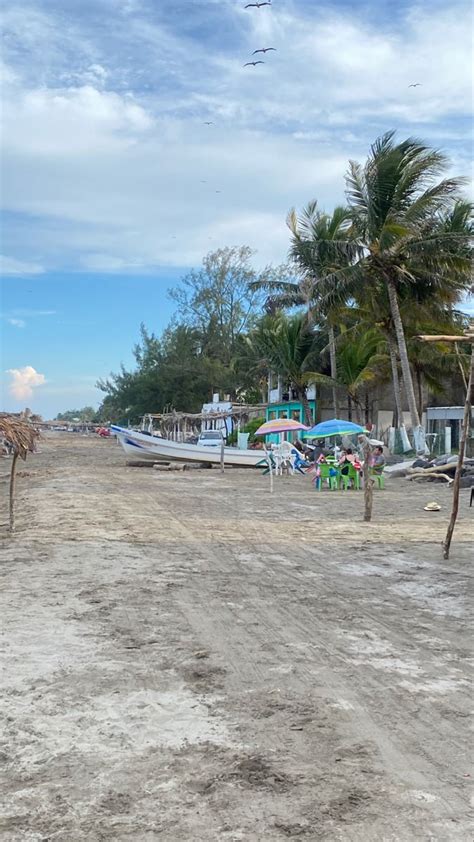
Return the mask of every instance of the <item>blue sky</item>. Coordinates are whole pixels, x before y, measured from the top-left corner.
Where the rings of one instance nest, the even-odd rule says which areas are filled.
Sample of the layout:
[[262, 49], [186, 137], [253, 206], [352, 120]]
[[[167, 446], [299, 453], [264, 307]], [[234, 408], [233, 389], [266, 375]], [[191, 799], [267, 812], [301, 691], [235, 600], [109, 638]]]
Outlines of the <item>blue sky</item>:
[[[159, 332], [173, 312], [165, 290], [215, 246], [248, 244], [257, 250], [256, 265], [285, 261], [288, 240], [284, 220], [288, 209], [315, 198], [328, 210], [343, 199], [343, 177], [348, 158], [363, 159], [374, 137], [391, 128], [419, 136], [449, 153], [455, 174], [470, 173], [470, 76], [472, 19], [469, 2], [323, 2], [312, 0], [273, 0], [272, 7], [244, 10], [245, 0], [22, 0], [2, 4], [4, 28], [2, 60], [4, 137], [2, 157], [2, 406], [13, 411], [27, 404], [43, 415], [101, 400], [93, 383], [123, 363], [129, 364], [141, 321]], [[254, 49], [275, 46], [258, 67], [242, 68]]]

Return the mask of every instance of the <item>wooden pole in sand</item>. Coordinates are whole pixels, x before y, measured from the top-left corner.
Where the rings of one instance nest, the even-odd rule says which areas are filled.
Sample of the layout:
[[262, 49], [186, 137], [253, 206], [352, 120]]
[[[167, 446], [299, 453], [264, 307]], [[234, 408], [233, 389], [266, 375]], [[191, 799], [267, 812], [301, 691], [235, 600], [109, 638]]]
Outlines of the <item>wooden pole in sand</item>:
[[362, 435], [358, 437], [361, 443], [363, 452], [363, 468], [364, 490], [364, 522], [370, 522], [372, 517], [373, 493], [374, 480], [370, 474], [370, 461], [372, 452], [372, 448], [366, 435]]
[[463, 336], [441, 335], [422, 335], [415, 337], [422, 341], [433, 342], [442, 342], [455, 343], [455, 348], [458, 341], [467, 341], [471, 343], [471, 356], [469, 380], [467, 386], [458, 459], [453, 486], [453, 498], [451, 515], [446, 537], [443, 543], [443, 558], [448, 560], [450, 549], [451, 541], [457, 518], [459, 506], [459, 497], [460, 481], [470, 420], [474, 374], [474, 332], [472, 324], [470, 328]]
[[223, 435], [221, 439], [220, 460], [220, 465], [221, 473], [223, 474], [225, 469], [224, 446], [224, 438]]
[[452, 537], [458, 513], [459, 505], [459, 499], [460, 481], [470, 421], [474, 372], [474, 343], [471, 347], [471, 359], [469, 380], [467, 385], [466, 398], [465, 402], [461, 436], [458, 459], [453, 486], [453, 499], [451, 516], [445, 540], [443, 543], [443, 558], [448, 560]]
[[14, 450], [12, 463], [11, 468], [10, 476], [9, 497], [9, 529], [10, 533], [14, 533], [14, 500], [15, 490], [16, 468], [17, 460], [19, 455], [17, 450]]

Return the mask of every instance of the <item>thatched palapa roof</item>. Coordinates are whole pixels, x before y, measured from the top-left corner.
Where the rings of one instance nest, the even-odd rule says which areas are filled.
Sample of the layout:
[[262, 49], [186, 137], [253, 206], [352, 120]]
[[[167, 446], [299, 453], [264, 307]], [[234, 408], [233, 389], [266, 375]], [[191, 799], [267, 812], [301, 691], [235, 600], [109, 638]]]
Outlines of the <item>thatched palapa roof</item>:
[[28, 452], [34, 452], [35, 441], [40, 435], [37, 429], [27, 422], [21, 419], [17, 416], [5, 413], [0, 413], [0, 436], [4, 438], [14, 449], [23, 460], [25, 460]]

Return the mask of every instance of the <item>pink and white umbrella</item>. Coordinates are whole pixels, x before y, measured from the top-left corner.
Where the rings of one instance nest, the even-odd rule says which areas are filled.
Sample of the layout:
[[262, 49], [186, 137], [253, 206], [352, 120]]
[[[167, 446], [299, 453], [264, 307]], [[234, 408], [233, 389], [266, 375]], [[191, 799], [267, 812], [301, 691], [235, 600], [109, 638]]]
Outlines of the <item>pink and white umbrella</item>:
[[295, 419], [287, 418], [277, 418], [265, 422], [256, 430], [255, 435], [259, 435], [276, 434], [280, 433], [306, 430], [310, 429], [308, 427]]

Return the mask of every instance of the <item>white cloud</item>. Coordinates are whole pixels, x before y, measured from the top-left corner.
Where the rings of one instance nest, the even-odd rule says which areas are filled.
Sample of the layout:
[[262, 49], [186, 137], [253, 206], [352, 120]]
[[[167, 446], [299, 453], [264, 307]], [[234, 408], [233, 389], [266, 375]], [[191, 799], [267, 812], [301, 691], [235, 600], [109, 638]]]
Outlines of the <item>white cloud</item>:
[[46, 383], [46, 379], [44, 375], [39, 373], [31, 366], [26, 366], [19, 369], [10, 369], [6, 372], [11, 375], [12, 381], [9, 387], [10, 394], [18, 401], [29, 399], [33, 396], [33, 389]]
[[18, 316], [25, 317], [31, 317], [44, 316], [55, 315], [57, 311], [53, 310], [45, 310], [30, 308], [16, 308], [11, 311], [14, 317]]
[[36, 263], [17, 259], [13, 257], [9, 257], [5, 255], [0, 255], [0, 276], [25, 276], [42, 274], [45, 270], [44, 267]]
[[26, 322], [22, 319], [12, 318], [8, 318], [7, 320], [9, 324], [15, 327], [19, 328], [23, 328], [26, 326]]
[[[300, 206], [315, 197], [329, 209], [343, 198], [343, 177], [348, 158], [364, 159], [371, 140], [391, 126], [446, 148], [463, 172], [470, 152], [463, 137], [463, 122], [470, 109], [470, 85], [465, 69], [472, 55], [467, 0], [456, 0], [448, 6], [422, 4], [375, 21], [363, 8], [358, 15], [334, 5], [297, 4], [287, 0], [254, 14], [231, 2], [190, 4], [189, 14], [198, 26], [205, 24], [204, 6], [218, 16], [202, 38], [191, 39], [192, 21], [181, 29], [171, 6], [151, 12], [151, 5], [133, 0], [97, 0], [109, 23], [107, 38], [88, 16], [75, 17], [73, 12], [55, 16], [52, 5], [37, 0], [35, 9], [16, 4], [7, 14], [10, 50], [3, 104], [6, 121], [3, 202], [12, 215], [7, 222], [6, 236], [18, 245], [21, 259], [9, 258], [11, 274], [24, 274], [27, 264], [40, 272], [44, 266], [102, 272], [144, 272], [159, 266], [195, 264], [211, 246], [246, 242], [258, 250], [261, 261], [285, 259], [288, 240], [284, 217], [290, 206]], [[264, 66], [243, 69], [242, 65], [253, 48], [274, 45], [278, 52], [266, 54]], [[23, 217], [32, 218], [32, 225], [20, 224]], [[421, 88], [407, 88], [414, 81], [422, 82]]]

